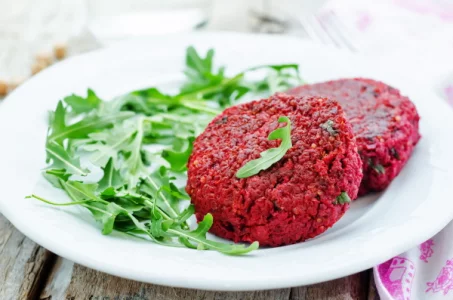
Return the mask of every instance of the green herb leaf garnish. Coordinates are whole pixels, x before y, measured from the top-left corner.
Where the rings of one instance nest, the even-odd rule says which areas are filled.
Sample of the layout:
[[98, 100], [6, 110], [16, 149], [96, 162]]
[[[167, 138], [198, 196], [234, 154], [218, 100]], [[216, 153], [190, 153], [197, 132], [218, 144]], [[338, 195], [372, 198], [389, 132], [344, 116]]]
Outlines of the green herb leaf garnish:
[[378, 164], [374, 165], [372, 167], [377, 173], [381, 174], [385, 174], [385, 169], [382, 165]]
[[115, 189], [120, 187], [124, 185], [124, 181], [119, 171], [120, 170], [115, 169], [114, 165], [113, 160], [111, 157], [103, 169], [104, 173], [103, 177], [101, 179], [98, 183], [98, 189], [99, 191], [103, 191], [109, 188], [113, 188]]
[[334, 202], [334, 204], [340, 204], [342, 205], [346, 203], [350, 203], [351, 201], [351, 200], [347, 193], [346, 192], [342, 192], [336, 199]]
[[368, 164], [373, 170], [379, 174], [385, 174], [385, 168], [380, 164], [375, 164], [371, 158], [368, 158], [367, 162]]
[[101, 106], [102, 100], [98, 98], [94, 91], [90, 89], [88, 89], [86, 98], [75, 95], [71, 95], [64, 98], [64, 102], [66, 102], [71, 108], [74, 113], [77, 114], [85, 113], [97, 108], [98, 108], [100, 104]]
[[395, 148], [391, 148], [390, 151], [391, 155], [398, 160], [399, 160], [401, 159], [399, 155], [399, 154]]
[[291, 122], [289, 118], [285, 116], [281, 116], [278, 120], [279, 123], [285, 122], [286, 126], [278, 128], [270, 133], [267, 140], [272, 140], [281, 139], [281, 143], [279, 147], [269, 149], [260, 153], [260, 158], [253, 160], [248, 162], [237, 171], [236, 177], [241, 178], [246, 178], [258, 174], [262, 170], [266, 170], [281, 159], [292, 146], [291, 137]]
[[80, 163], [78, 158], [69, 156], [70, 155], [63, 146], [59, 144], [54, 141], [47, 143], [46, 149], [48, 160], [53, 161], [49, 168], [54, 169], [65, 169], [68, 173], [77, 175], [82, 176], [86, 176], [89, 171], [86, 169], [81, 167]]
[[333, 126], [335, 122], [329, 119], [324, 123], [319, 126], [324, 129], [331, 135], [336, 135], [338, 133], [337, 130], [335, 130]]

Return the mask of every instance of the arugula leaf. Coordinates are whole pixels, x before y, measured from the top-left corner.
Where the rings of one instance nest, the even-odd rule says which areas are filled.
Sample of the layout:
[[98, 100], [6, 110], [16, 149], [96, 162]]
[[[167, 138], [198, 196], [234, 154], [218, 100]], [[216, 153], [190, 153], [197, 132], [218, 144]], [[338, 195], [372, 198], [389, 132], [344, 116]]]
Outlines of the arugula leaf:
[[213, 49], [209, 49], [207, 53], [205, 58], [201, 58], [193, 46], [191, 46], [187, 48], [186, 53], [186, 63], [187, 67], [197, 73], [202, 74], [208, 74], [212, 72], [212, 60], [214, 55], [214, 51]]
[[57, 128], [52, 124], [51, 128], [57, 130], [51, 130], [51, 133], [48, 137], [48, 142], [55, 142], [60, 143], [64, 140], [68, 138], [74, 139], [87, 138], [89, 134], [94, 132], [100, 129], [104, 129], [109, 127], [116, 122], [120, 122], [133, 116], [133, 113], [129, 112], [120, 112], [116, 114], [112, 115], [104, 116], [96, 116], [98, 115], [89, 116], [73, 124], [68, 126], [61, 123], [61, 119], [64, 119], [64, 115], [61, 115], [66, 111], [60, 111], [59, 113], [58, 108], [54, 115], [54, 124], [56, 119], [59, 121]]
[[86, 176], [89, 170], [81, 167], [80, 163], [78, 158], [72, 157], [70, 156], [63, 146], [53, 141], [46, 144], [46, 148], [47, 156], [52, 162], [49, 168], [52, 169], [64, 169], [73, 174], [82, 176]]
[[[267, 69], [269, 68], [279, 72], [289, 69], [293, 69], [295, 71], [299, 72], [299, 65], [297, 64], [277, 64], [273, 65], [261, 65], [249, 68], [242, 72], [244, 72], [244, 73], [252, 71], [254, 71], [262, 69]], [[296, 76], [299, 77], [301, 76]]]
[[62, 203], [58, 203], [47, 200], [34, 194], [24, 197], [27, 199], [34, 198], [48, 204], [50, 204], [54, 206], [64, 206], [81, 205], [86, 204], [92, 202], [92, 200], [87, 200], [77, 201]]
[[146, 130], [143, 117], [127, 120], [110, 130], [104, 130], [103, 132], [90, 134], [91, 144], [82, 145], [81, 149], [92, 153], [90, 160], [93, 164], [102, 166], [106, 164], [111, 157], [113, 159], [113, 163], [119, 165], [121, 171], [131, 187], [135, 187], [141, 176], [147, 173], [146, 165], [144, 161], [142, 145]]
[[291, 137], [291, 123], [288, 117], [284, 116], [280, 116], [278, 120], [279, 123], [286, 122], [286, 126], [277, 129], [273, 131], [269, 134], [268, 139], [269, 140], [281, 139], [281, 143], [279, 147], [269, 149], [260, 153], [260, 158], [253, 160], [248, 162], [237, 171], [236, 177], [241, 178], [246, 178], [258, 174], [262, 170], [266, 170], [281, 159], [292, 146]]
[[179, 201], [172, 194], [165, 191], [163, 187], [167, 187], [171, 191], [170, 179], [167, 175], [167, 170], [163, 165], [161, 167], [149, 175], [145, 177], [143, 182], [140, 188], [141, 191], [151, 196], [155, 199], [158, 206], [169, 215], [173, 217], [177, 217], [179, 213], [178, 205]]
[[116, 164], [119, 160], [119, 156], [122, 151], [128, 151], [130, 145], [137, 133], [140, 120], [132, 121], [134, 120], [127, 120], [124, 122], [116, 125], [111, 129], [106, 130], [99, 132], [91, 133], [89, 136], [89, 142], [84, 144], [80, 148], [85, 151], [92, 152], [92, 154], [89, 158], [92, 163], [99, 166], [104, 166], [111, 157]]
[[193, 205], [191, 204], [175, 219], [175, 224], [182, 224], [187, 221], [190, 217], [194, 215], [195, 211], [195, 209]]
[[62, 189], [60, 182], [60, 180], [67, 181], [71, 175], [72, 174], [67, 173], [66, 169], [48, 169], [43, 172], [43, 174], [44, 178], [50, 182], [54, 187]]
[[208, 213], [201, 222], [198, 223], [198, 228], [192, 231], [187, 231], [177, 228], [170, 227], [167, 232], [176, 236], [187, 240], [195, 244], [196, 248], [200, 250], [215, 250], [225, 254], [236, 255], [244, 254], [254, 250], [258, 249], [259, 245], [257, 241], [253, 243], [247, 247], [245, 245], [237, 244], [227, 244], [219, 242], [211, 241], [206, 238], [206, 234], [211, 227], [213, 222], [213, 218], [211, 214]]
[[213, 57], [215, 53], [213, 49], [209, 49], [204, 59], [198, 53], [193, 47], [188, 47], [186, 53], [186, 68], [184, 72], [189, 79], [187, 83], [181, 88], [181, 92], [186, 93], [192, 91], [196, 91], [208, 87], [212, 87], [221, 83], [225, 79], [224, 72], [224, 68], [219, 68], [214, 74], [213, 67]]
[[[153, 109], [152, 105], [148, 104], [145, 97], [134, 93], [123, 95], [112, 101], [112, 102], [116, 102], [114, 105], [110, 103], [110, 107], [114, 107], [114, 109], [118, 111], [118, 110], [133, 111], [137, 113], [143, 113], [146, 115], [151, 115], [156, 113], [157, 111]], [[140, 92], [135, 92], [138, 93]]]
[[[126, 173], [131, 175], [134, 177], [141, 176], [142, 172], [146, 172], [146, 168], [143, 162], [141, 150], [142, 150], [142, 143], [145, 132], [144, 124], [142, 119], [137, 119], [137, 125], [136, 130], [131, 141], [122, 149], [125, 158], [124, 162]], [[128, 180], [134, 187], [138, 180]]]
[[351, 201], [351, 200], [347, 193], [345, 192], [341, 192], [341, 193], [336, 199], [333, 203], [336, 204], [341, 204], [341, 205], [346, 203], [350, 203]]
[[184, 190], [179, 189], [171, 182], [170, 181], [169, 185], [162, 186], [162, 190], [167, 192], [174, 197], [178, 198], [180, 200], [190, 200], [190, 198]]
[[67, 206], [80, 205], [86, 208], [91, 212], [93, 216], [96, 221], [102, 221], [104, 217], [105, 214], [111, 215], [110, 214], [106, 209], [106, 205], [102, 203], [91, 200], [85, 200], [77, 201], [62, 203], [58, 203], [47, 200], [39, 196], [33, 194], [24, 198], [33, 198], [45, 203], [55, 206]]
[[141, 110], [150, 114], [157, 112], [165, 112], [176, 106], [180, 104], [178, 99], [169, 95], [163, 93], [156, 88], [150, 88], [141, 90], [131, 93], [131, 95], [140, 96], [141, 100], [137, 98], [133, 101], [129, 101], [128, 104], [137, 107], [139, 112]]
[[113, 188], [114, 189], [124, 185], [124, 181], [119, 171], [115, 169], [114, 165], [113, 160], [111, 157], [103, 169], [104, 173], [103, 177], [101, 179], [98, 183], [97, 191], [104, 191], [109, 188]]
[[126, 215], [128, 215], [128, 211], [126, 210], [122, 207], [112, 202], [107, 205], [106, 210], [106, 211], [111, 214], [104, 214], [102, 217], [102, 223], [103, 225], [102, 234], [107, 235], [111, 233], [113, 231], [116, 218], [121, 214]]
[[88, 89], [86, 98], [73, 94], [64, 98], [63, 100], [71, 107], [73, 112], [76, 114], [86, 113], [98, 108], [102, 101], [95, 93], [92, 89]]
[[167, 231], [174, 222], [172, 219], [166, 220], [163, 219], [161, 215], [157, 212], [155, 212], [151, 214], [152, 218], [152, 221], [150, 227], [151, 232], [154, 236], [158, 238], [167, 237], [171, 237], [167, 232]]
[[[49, 117], [49, 126], [48, 131], [49, 135], [51, 134], [58, 135], [66, 129], [66, 110], [64, 106], [63, 105], [62, 101], [59, 101], [56, 108], [54, 112], [50, 112]], [[64, 140], [60, 139], [55, 142], [61, 143]]]
[[67, 181], [65, 182], [60, 179], [60, 183], [62, 187], [67, 193], [73, 201], [91, 200], [106, 203], [106, 202], [99, 198], [96, 194], [97, 184], [83, 183], [79, 181]]
[[294, 86], [303, 84], [303, 80], [300, 76], [299, 70], [299, 66], [296, 64], [282, 64], [278, 65], [266, 65], [254, 67], [248, 69], [242, 72], [244, 74], [257, 71], [265, 69], [269, 70], [270, 69], [274, 71], [270, 73], [263, 79], [256, 82], [248, 83], [250, 89], [256, 92], [264, 91], [269, 92], [272, 94], [278, 92], [283, 92]]
[[193, 143], [194, 139], [195, 138], [191, 137], [187, 139], [189, 140], [184, 140], [182, 146], [177, 147], [177, 149], [182, 151], [166, 150], [162, 151], [162, 157], [170, 163], [171, 170], [175, 172], [182, 172], [186, 170], [187, 163], [191, 153], [192, 153]]

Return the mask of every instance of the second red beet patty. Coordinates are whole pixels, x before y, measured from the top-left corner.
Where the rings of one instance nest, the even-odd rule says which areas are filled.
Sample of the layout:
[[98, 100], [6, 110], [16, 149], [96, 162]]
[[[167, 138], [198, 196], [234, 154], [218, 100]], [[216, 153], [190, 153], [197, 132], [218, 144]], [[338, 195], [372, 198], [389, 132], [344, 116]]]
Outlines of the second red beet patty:
[[[256, 101], [228, 108], [211, 122], [206, 129], [195, 141], [193, 151], [188, 164], [188, 180], [186, 189], [195, 207], [198, 220], [208, 213], [213, 214], [214, 220], [211, 232], [221, 237], [238, 242], [248, 242], [259, 241], [261, 245], [276, 246], [295, 243], [317, 236], [333, 225], [348, 209], [350, 203], [343, 203], [339, 197], [343, 192], [355, 199], [362, 177], [361, 164], [352, 130], [341, 107], [335, 101], [318, 97], [306, 97], [302, 98], [280, 94], [261, 101]], [[262, 151], [279, 146], [280, 140], [268, 141], [268, 135], [279, 126], [287, 125], [278, 123], [279, 116], [287, 116], [291, 121], [291, 138], [293, 146], [286, 153], [283, 158], [267, 169], [247, 178], [239, 179], [234, 175], [248, 161], [259, 158]]]
[[370, 191], [380, 191], [386, 188], [402, 169], [409, 158], [420, 137], [419, 130], [419, 116], [413, 103], [396, 89], [379, 81], [361, 78], [343, 79], [298, 87], [287, 92], [297, 96], [315, 95], [335, 99], [341, 104], [352, 126], [357, 142], [358, 149], [363, 163], [363, 178], [359, 194], [363, 195]]

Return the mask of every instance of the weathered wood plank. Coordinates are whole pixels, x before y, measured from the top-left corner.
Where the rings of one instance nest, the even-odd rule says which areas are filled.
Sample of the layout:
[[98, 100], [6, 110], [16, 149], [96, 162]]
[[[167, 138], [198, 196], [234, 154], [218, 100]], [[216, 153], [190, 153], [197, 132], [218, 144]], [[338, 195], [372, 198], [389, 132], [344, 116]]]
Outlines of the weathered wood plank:
[[45, 275], [55, 259], [55, 255], [39, 246], [24, 236], [9, 222], [0, 214], [0, 299], [35, 299], [42, 286]]
[[293, 288], [291, 291], [291, 295], [290, 300], [309, 300], [313, 299], [320, 300], [364, 300], [368, 298], [369, 275], [369, 271], [364, 271], [364, 272], [355, 274], [350, 276], [327, 282], [308, 286]]
[[[55, 268], [42, 293], [40, 299], [45, 300], [55, 300], [59, 299], [78, 300], [86, 299], [97, 300], [158, 300], [177, 300], [188, 299], [219, 300], [223, 299], [228, 300], [257, 300], [272, 299], [285, 300], [289, 299], [290, 289], [273, 290], [269, 291], [241, 292], [217, 292], [194, 290], [159, 286], [123, 279], [77, 265], [72, 268], [67, 260], [61, 259], [62, 261], [55, 263]], [[69, 286], [65, 287], [65, 283], [70, 278]], [[55, 284], [58, 282], [62, 284]]]
[[370, 270], [370, 276], [369, 287], [368, 300], [380, 300], [380, 297], [377, 291], [372, 270]]
[[119, 278], [77, 265], [73, 266], [69, 261], [59, 258], [41, 295], [40, 300], [49, 300], [60, 299], [77, 300], [81, 299], [104, 300], [178, 300], [182, 299], [209, 300], [232, 300], [236, 299], [255, 300], [265, 299], [320, 300], [326, 299], [330, 300], [359, 299], [357, 300], [367, 299], [369, 282], [369, 271], [325, 283], [296, 288], [265, 291], [243, 292], [215, 292], [166, 287], [142, 283]]
[[[146, 300], [150, 299], [155, 300], [171, 300], [188, 299], [219, 300], [223, 299], [228, 300], [240, 299], [249, 300], [273, 299], [284, 300], [289, 299], [290, 289], [286, 289], [267, 291], [243, 292], [227, 293], [229, 292], [214, 292], [176, 288], [166, 287], [128, 280], [106, 274], [77, 265], [72, 268], [71, 263], [66, 260], [59, 258], [51, 275], [41, 295], [40, 299], [45, 300], [63, 299], [74, 300], [84, 299], [101, 300]], [[65, 285], [69, 280], [69, 286]]]
[[45, 300], [49, 300], [54, 299], [54, 300], [61, 299], [65, 299], [66, 291], [71, 281], [73, 271], [74, 263], [68, 260], [61, 257], [57, 257], [56, 261], [53, 267], [50, 271], [40, 295], [39, 299]]

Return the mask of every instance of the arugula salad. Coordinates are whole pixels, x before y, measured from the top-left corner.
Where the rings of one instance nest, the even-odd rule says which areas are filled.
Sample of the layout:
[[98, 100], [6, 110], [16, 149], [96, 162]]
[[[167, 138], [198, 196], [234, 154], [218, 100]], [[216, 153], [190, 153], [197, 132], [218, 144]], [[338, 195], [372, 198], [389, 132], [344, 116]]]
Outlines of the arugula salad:
[[[292, 64], [259, 66], [247, 69], [233, 76], [227, 76], [224, 66], [215, 69], [213, 61], [214, 50], [209, 50], [203, 58], [192, 46], [186, 49], [185, 70], [185, 81], [176, 95], [167, 94], [155, 87], [133, 91], [109, 101], [101, 100], [93, 90], [89, 89], [86, 96], [70, 95], [58, 102], [55, 110], [50, 113], [48, 133], [46, 143], [47, 165], [42, 174], [55, 188], [61, 189], [69, 196], [70, 202], [55, 202], [34, 194], [28, 197], [56, 206], [79, 205], [90, 211], [94, 219], [102, 225], [102, 233], [108, 235], [114, 230], [133, 236], [150, 240], [161, 245], [191, 248], [201, 250], [213, 250], [232, 255], [244, 254], [258, 248], [258, 242], [247, 245], [226, 243], [208, 240], [206, 235], [213, 222], [212, 214], [206, 214], [203, 220], [194, 226], [189, 226], [188, 219], [194, 215], [194, 209], [186, 192], [177, 182], [186, 181], [186, 166], [195, 139], [213, 118], [224, 109], [245, 99], [245, 95], [269, 95], [301, 84], [298, 65]], [[288, 124], [269, 135], [269, 139], [286, 137], [286, 143], [261, 155], [266, 158], [263, 166], [255, 160], [246, 165], [237, 173], [237, 177], [247, 177], [255, 174], [283, 156], [291, 146], [290, 131], [291, 125], [288, 118], [282, 117], [279, 121]], [[97, 181], [89, 180], [87, 175], [96, 171], [102, 171], [102, 177]], [[249, 79], [249, 73], [266, 73], [258, 79]]]

